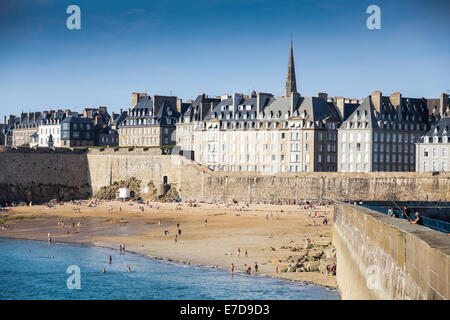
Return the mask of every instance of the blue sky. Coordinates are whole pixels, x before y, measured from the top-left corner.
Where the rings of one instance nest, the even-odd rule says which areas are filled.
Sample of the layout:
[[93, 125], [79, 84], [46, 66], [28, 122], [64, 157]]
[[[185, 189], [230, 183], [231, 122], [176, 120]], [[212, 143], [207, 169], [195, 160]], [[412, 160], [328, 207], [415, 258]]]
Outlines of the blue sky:
[[[419, 97], [438, 97], [440, 93], [450, 90], [450, 1], [393, 1], [285, 0], [271, 1], [267, 0], [127, 1], [0, 0], [0, 115], [57, 108], [79, 110], [84, 107], [105, 105], [113, 111], [129, 107], [131, 91], [168, 95], [172, 94], [187, 100], [203, 93], [213, 96], [225, 93], [259, 91], [282, 95], [286, 76], [291, 32], [293, 39], [298, 91], [305, 96], [326, 92], [330, 95], [357, 98], [365, 97], [375, 90], [380, 90], [386, 95], [399, 90], [404, 96]], [[66, 7], [76, 3], [81, 9], [81, 30], [67, 30], [66, 25]], [[370, 30], [366, 28], [367, 8], [371, 3], [381, 7], [381, 30]]]

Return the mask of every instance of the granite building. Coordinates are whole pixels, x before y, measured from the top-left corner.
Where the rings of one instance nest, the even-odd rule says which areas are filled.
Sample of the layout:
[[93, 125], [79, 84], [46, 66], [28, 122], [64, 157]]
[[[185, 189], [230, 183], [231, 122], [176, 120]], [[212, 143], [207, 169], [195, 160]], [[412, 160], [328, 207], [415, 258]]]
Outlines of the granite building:
[[416, 172], [423, 172], [434, 171], [432, 172], [442, 171], [446, 172], [450, 171], [450, 159], [449, 155], [450, 149], [450, 117], [447, 116], [443, 118], [424, 135], [420, 137], [419, 141], [416, 144]]
[[66, 114], [65, 118], [61, 122], [61, 147], [71, 147], [94, 146], [94, 124], [92, 120], [88, 118], [84, 117], [75, 112]]
[[258, 93], [254, 92], [245, 96], [239, 92], [230, 96], [223, 95], [220, 102], [204, 115], [207, 106], [193, 118], [191, 109], [181, 117], [183, 124], [189, 119], [192, 132], [189, 137], [180, 133], [179, 144], [183, 147], [192, 147], [195, 161], [205, 165], [214, 170], [227, 171], [272, 173], [285, 172], [337, 171], [337, 129], [341, 121], [340, 112], [333, 101], [327, 101], [326, 94], [321, 94], [317, 97], [303, 97], [297, 91], [292, 43], [291, 44], [284, 97], [275, 97], [269, 93]]
[[132, 107], [128, 111], [125, 119], [118, 125], [119, 137], [119, 146], [153, 146], [174, 145], [176, 141], [175, 133], [176, 123], [185, 107], [181, 100], [174, 96], [160, 96], [158, 95], [150, 96], [144, 93], [134, 93], [132, 95]]
[[37, 132], [41, 119], [41, 112], [33, 112], [23, 113], [22, 111], [19, 122], [15, 123], [12, 132], [12, 146], [30, 146], [31, 136]]
[[[382, 96], [381, 92], [375, 91], [360, 104], [345, 120], [339, 128], [338, 163], [338, 171], [343, 172], [410, 171], [415, 171], [415, 143], [423, 134], [429, 130], [431, 125], [437, 122], [442, 113], [430, 114], [428, 100], [424, 98], [403, 98], [400, 93], [395, 93], [389, 96]], [[445, 112], [446, 107], [440, 110]]]
[[213, 110], [213, 108], [222, 100], [219, 98], [211, 98], [203, 94], [199, 94], [195, 100], [190, 103], [187, 109], [180, 118], [176, 126], [176, 141], [183, 151], [193, 151], [194, 145], [194, 127], [205, 118], [206, 115]]

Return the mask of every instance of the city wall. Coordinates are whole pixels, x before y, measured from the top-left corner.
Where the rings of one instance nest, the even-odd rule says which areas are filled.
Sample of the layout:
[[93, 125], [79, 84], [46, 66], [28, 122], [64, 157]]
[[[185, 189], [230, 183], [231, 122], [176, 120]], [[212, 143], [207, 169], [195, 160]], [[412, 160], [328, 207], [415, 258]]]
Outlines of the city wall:
[[150, 182], [157, 186], [166, 178], [169, 184], [173, 184], [183, 199], [212, 200], [221, 200], [270, 201], [280, 199], [367, 200], [436, 201], [450, 199], [450, 173], [442, 173], [435, 175], [428, 173], [294, 173], [280, 173], [275, 175], [248, 173], [225, 173], [215, 172], [181, 156], [164, 154], [164, 150], [157, 148], [97, 148], [88, 150], [73, 150], [61, 148], [52, 149], [44, 148], [12, 148], [0, 147], [0, 201], [41, 201], [58, 198], [63, 200], [85, 198], [99, 190], [103, 186], [107, 186], [116, 181], [125, 180], [132, 177], [142, 180], [141, 186], [145, 187]]
[[450, 263], [450, 246], [447, 234], [439, 232], [413, 224], [401, 219], [390, 218], [386, 215], [354, 205], [346, 204], [336, 204], [335, 209], [333, 231], [333, 244], [337, 250], [337, 283], [342, 299], [449, 299], [450, 289], [449, 277]]
[[39, 148], [31, 149], [27, 147], [11, 148], [1, 146], [0, 149], [0, 204], [13, 201], [18, 202], [22, 201], [40, 203], [56, 198], [65, 200], [87, 198], [91, 192], [91, 188], [88, 179], [88, 174], [89, 170], [86, 159], [86, 152], [83, 150], [73, 150], [61, 148], [52, 149], [46, 148]]

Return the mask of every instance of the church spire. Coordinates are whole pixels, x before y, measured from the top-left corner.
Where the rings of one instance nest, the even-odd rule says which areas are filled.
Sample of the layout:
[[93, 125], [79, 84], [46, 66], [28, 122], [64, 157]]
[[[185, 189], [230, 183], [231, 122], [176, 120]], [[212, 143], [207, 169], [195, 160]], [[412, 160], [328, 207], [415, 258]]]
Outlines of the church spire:
[[293, 54], [293, 49], [292, 40], [291, 38], [290, 54], [289, 58], [288, 71], [286, 80], [285, 93], [285, 97], [290, 97], [292, 92], [293, 93], [297, 93], [296, 81], [295, 70]]

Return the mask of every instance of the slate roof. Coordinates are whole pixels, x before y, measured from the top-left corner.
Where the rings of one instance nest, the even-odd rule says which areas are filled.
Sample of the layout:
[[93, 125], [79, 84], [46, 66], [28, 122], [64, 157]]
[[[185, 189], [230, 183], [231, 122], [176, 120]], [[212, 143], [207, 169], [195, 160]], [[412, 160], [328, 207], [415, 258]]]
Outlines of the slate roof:
[[352, 124], [351, 128], [359, 128], [355, 124], [359, 123], [363, 125], [362, 128], [370, 128], [374, 129], [379, 127], [374, 111], [375, 110], [371, 100], [370, 95], [356, 108], [346, 120], [342, 123], [341, 128], [348, 129], [348, 123]]
[[[252, 119], [250, 118], [256, 119], [257, 115], [256, 114], [257, 111], [256, 98], [245, 98], [237, 96], [235, 105], [233, 105], [233, 99], [224, 99], [210, 112], [205, 116], [204, 120], [208, 120], [214, 118], [224, 121], [244, 121]], [[229, 119], [226, 117], [229, 116]]]
[[[119, 126], [123, 125], [144, 126], [174, 125], [175, 125], [176, 121], [180, 116], [180, 114], [175, 107], [170, 106], [165, 99], [162, 103], [157, 113], [158, 114], [153, 114], [153, 101], [150, 96], [143, 96], [136, 105], [132, 108], [130, 113], [127, 114], [125, 118]], [[170, 118], [172, 123], [167, 122]], [[171, 112], [171, 115], [168, 113]]]
[[[431, 138], [437, 136], [441, 138], [441, 137], [446, 136], [450, 136], [450, 117], [445, 117], [441, 119], [440, 120], [440, 121], [431, 127], [431, 129], [423, 136], [427, 136]], [[420, 142], [424, 141], [423, 137], [421, 137]]]
[[[208, 110], [204, 105], [202, 109], [202, 104], [208, 104], [213, 103], [215, 102], [220, 103], [220, 99], [212, 98], [208, 98], [205, 94], [201, 94], [197, 96], [197, 97], [192, 103], [188, 105], [186, 110], [182, 113], [182, 121], [185, 117], [189, 117], [190, 122], [191, 121], [198, 121], [202, 120], [205, 115], [207, 114]], [[205, 106], [208, 107], [210, 106]]]
[[340, 119], [338, 111], [334, 105], [321, 98], [315, 97], [301, 97], [300, 100], [300, 105], [297, 110], [299, 116], [303, 116], [306, 110], [306, 115], [305, 119], [316, 122], [316, 121], [320, 121], [324, 120], [329, 117]]

